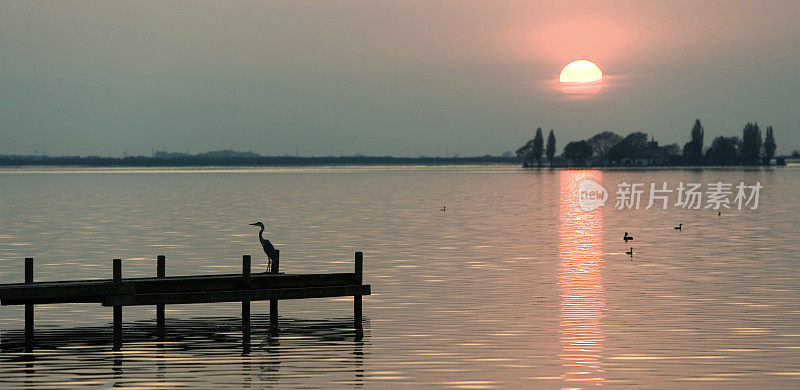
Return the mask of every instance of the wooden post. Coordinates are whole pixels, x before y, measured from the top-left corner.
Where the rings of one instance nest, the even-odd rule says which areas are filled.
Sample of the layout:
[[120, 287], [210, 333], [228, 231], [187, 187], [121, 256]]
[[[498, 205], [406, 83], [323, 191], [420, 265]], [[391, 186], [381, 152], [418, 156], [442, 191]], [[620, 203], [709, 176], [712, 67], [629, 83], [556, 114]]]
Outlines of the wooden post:
[[355, 274], [357, 279], [357, 283], [359, 284], [363, 284], [363, 252], [357, 251], [359, 252], [355, 252]]
[[[158, 338], [162, 339], [164, 338], [165, 324], [165, 304], [157, 304], [156, 307], [156, 318]], [[165, 278], [165, 255], [157, 255], [157, 278]]]
[[121, 259], [113, 259], [113, 281], [118, 284], [121, 283], [122, 275], [122, 266]]
[[[250, 326], [250, 307], [251, 309], [250, 301], [242, 301], [242, 320], [243, 342], [245, 338], [249, 338]], [[243, 284], [246, 288], [250, 286], [251, 282], [251, 255], [243, 255], [242, 270], [242, 274]]]
[[274, 273], [275, 274], [279, 273], [279, 258], [280, 250], [276, 250], [276, 257], [272, 263], [270, 267], [270, 273]]
[[[270, 326], [273, 333], [277, 331], [278, 323], [278, 299], [270, 299]], [[279, 274], [279, 255], [280, 251], [276, 249], [276, 258], [273, 263], [271, 267], [271, 274]]]
[[251, 280], [251, 255], [243, 255], [242, 271], [243, 279], [243, 283], [245, 287], [249, 287]]
[[[122, 341], [122, 306], [113, 306], [113, 330], [114, 344], [113, 349], [117, 350], [121, 349]], [[122, 266], [121, 259], [113, 259], [113, 280], [115, 284], [121, 284], [122, 276]]]
[[[33, 348], [34, 340], [34, 304], [25, 304], [25, 340], [26, 350], [30, 352]], [[33, 258], [25, 258], [25, 284], [32, 284], [34, 279], [33, 268]]]
[[[362, 328], [362, 295], [354, 295], [354, 325], [357, 330]], [[355, 252], [355, 274], [358, 285], [363, 285], [363, 252], [357, 251], [359, 252]]]

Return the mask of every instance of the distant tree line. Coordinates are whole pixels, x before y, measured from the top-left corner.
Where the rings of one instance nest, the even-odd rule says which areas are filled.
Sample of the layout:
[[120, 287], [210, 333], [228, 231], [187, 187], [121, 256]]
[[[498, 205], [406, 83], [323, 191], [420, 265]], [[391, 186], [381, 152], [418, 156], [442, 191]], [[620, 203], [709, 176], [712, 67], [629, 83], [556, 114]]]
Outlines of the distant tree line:
[[210, 152], [199, 155], [192, 155], [181, 153], [167, 153], [152, 157], [141, 156], [117, 157], [87, 156], [50, 156], [0, 155], [0, 166], [75, 166], [98, 167], [165, 167], [236, 166], [306, 166], [349, 165], [455, 165], [478, 164], [517, 164], [519, 160], [511, 156], [497, 156], [489, 155], [470, 157], [412, 157], [366, 156], [361, 155], [347, 156], [300, 157], [294, 156], [261, 156], [254, 153], [245, 155], [229, 155]]
[[[570, 142], [565, 145], [561, 156], [555, 156], [556, 141], [554, 132], [551, 128], [547, 142], [547, 161], [550, 166], [623, 166], [666, 165], [770, 165], [777, 148], [773, 127], [768, 126], [763, 137], [758, 123], [747, 123], [743, 128], [741, 138], [734, 136], [717, 136], [706, 149], [704, 145], [704, 128], [698, 118], [690, 131], [690, 140], [682, 148], [677, 144], [659, 146], [653, 137], [643, 132], [634, 132], [624, 137], [610, 131], [604, 131], [584, 140]], [[516, 151], [517, 157], [521, 159], [524, 167], [543, 166], [542, 153], [543, 144], [542, 129], [537, 127], [534, 137]], [[782, 164], [784, 159], [778, 159], [777, 163]]]

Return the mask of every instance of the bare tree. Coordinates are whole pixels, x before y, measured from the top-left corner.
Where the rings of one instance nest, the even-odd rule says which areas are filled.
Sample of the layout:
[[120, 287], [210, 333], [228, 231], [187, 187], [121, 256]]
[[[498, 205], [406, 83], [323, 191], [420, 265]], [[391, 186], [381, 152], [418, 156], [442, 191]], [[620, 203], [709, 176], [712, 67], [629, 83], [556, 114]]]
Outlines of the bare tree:
[[601, 158], [601, 162], [603, 166], [607, 165], [607, 156], [611, 148], [623, 140], [622, 137], [610, 131], [604, 131], [592, 137], [587, 140], [593, 151]]

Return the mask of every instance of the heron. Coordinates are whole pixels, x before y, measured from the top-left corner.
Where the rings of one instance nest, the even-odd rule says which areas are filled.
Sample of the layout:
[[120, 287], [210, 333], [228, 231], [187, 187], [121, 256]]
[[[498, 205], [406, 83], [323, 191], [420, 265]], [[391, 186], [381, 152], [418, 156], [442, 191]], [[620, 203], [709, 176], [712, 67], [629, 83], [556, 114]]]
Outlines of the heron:
[[268, 240], [263, 237], [263, 234], [265, 230], [265, 225], [261, 222], [257, 222], [249, 225], [260, 227], [259, 235], [259, 239], [264, 251], [268, 258], [268, 268], [267, 272], [271, 272], [271, 266], [273, 263], [278, 261], [278, 255], [276, 250], [272, 243]]
[[682, 230], [682, 224], [681, 222], [678, 226], [674, 227], [674, 230]]
[[633, 236], [630, 236], [628, 232], [625, 232], [624, 236], [623, 238], [625, 242], [628, 242], [630, 240], [634, 240]]
[[632, 248], [631, 246], [630, 251], [625, 252], [625, 254], [630, 255], [632, 259], [634, 253], [633, 250], [633, 246]]

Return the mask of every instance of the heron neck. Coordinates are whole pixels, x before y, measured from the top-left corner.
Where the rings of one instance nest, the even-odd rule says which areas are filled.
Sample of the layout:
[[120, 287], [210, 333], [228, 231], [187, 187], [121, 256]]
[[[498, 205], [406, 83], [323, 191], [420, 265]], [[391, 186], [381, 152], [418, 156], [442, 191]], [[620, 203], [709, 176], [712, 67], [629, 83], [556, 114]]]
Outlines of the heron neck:
[[263, 232], [265, 231], [265, 227], [262, 226], [260, 229], [259, 233], [259, 237], [263, 239]]

